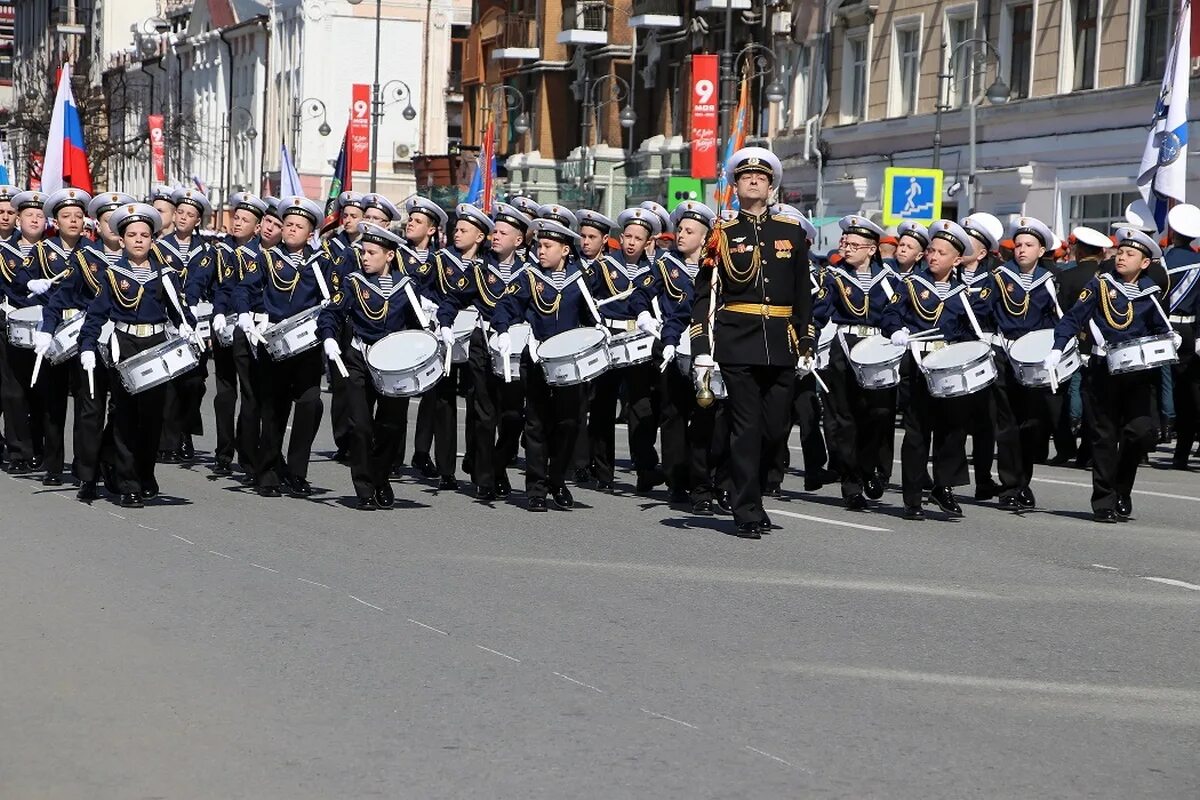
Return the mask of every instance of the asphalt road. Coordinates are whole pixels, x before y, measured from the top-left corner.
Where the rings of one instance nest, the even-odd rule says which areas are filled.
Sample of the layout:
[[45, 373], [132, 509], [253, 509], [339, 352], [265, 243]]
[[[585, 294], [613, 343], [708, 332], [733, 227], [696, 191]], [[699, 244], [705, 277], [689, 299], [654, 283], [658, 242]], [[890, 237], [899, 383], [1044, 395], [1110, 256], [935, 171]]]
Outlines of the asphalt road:
[[2, 477], [0, 702], [0, 796], [8, 800], [75, 798], [821, 798], [1200, 797], [1200, 482], [1197, 475], [1146, 468], [1138, 479], [1133, 522], [1103, 527], [1088, 521], [1088, 474], [1043, 466], [1034, 485], [1043, 510], [1019, 516], [967, 503], [965, 521], [901, 521], [896, 491], [872, 514], [843, 511], [834, 486], [809, 496], [792, 475], [787, 499], [767, 505], [782, 529], [758, 542], [726, 536], [729, 520], [699, 520], [656, 499], [578, 491], [576, 510], [532, 516], [515, 503], [489, 508], [407, 477], [397, 484], [398, 508], [366, 515], [343, 505], [351, 491], [347, 469], [329, 461], [327, 425], [310, 478], [327, 492], [312, 500], [258, 498], [233, 480], [212, 478], [206, 466], [159, 468], [165, 500], [138, 511], [75, 502], [72, 489], [47, 490], [34, 480]]

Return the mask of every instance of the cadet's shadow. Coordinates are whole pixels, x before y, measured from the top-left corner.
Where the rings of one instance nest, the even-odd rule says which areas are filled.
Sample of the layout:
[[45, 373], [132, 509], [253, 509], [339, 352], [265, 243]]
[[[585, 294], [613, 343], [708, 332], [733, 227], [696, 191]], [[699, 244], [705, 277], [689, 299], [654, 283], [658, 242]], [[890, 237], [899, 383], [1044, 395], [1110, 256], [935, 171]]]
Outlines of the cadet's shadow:
[[680, 531], [709, 531], [734, 536], [734, 525], [728, 517], [709, 517], [690, 515], [679, 517], [670, 517], [660, 521], [660, 526]]
[[195, 504], [191, 500], [180, 497], [160, 494], [155, 498], [145, 501], [146, 507], [154, 507], [163, 506], [168, 507], [187, 506]]
[[1048, 516], [1079, 520], [1089, 522], [1095, 522], [1093, 512], [1089, 511], [1065, 510], [1048, 510], [1041, 512]]
[[[341, 507], [353, 510], [358, 510], [358, 497], [354, 495], [335, 497], [310, 501], [330, 508]], [[415, 510], [432, 508], [427, 504], [421, 503], [403, 498], [397, 497], [392, 508], [388, 509], [376, 509], [383, 512], [402, 510]]]

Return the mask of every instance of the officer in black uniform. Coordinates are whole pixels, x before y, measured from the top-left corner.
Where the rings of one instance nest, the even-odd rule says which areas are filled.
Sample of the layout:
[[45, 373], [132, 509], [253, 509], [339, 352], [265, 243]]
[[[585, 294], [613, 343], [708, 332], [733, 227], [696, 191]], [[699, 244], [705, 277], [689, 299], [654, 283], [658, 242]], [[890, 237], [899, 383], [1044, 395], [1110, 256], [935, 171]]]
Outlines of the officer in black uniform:
[[1176, 469], [1186, 470], [1195, 443], [1200, 412], [1200, 359], [1197, 355], [1196, 319], [1200, 304], [1200, 255], [1192, 249], [1192, 242], [1200, 236], [1200, 209], [1191, 204], [1180, 204], [1170, 210], [1167, 217], [1171, 235], [1171, 246], [1164, 254], [1163, 261], [1168, 270], [1169, 288], [1165, 303], [1173, 330], [1182, 336], [1183, 342], [1179, 352], [1179, 363], [1173, 367], [1173, 386], [1176, 427], [1176, 443], [1171, 465]]
[[807, 241], [798, 223], [786, 216], [769, 215], [770, 188], [783, 176], [779, 159], [765, 148], [751, 147], [737, 151], [725, 167], [734, 179], [740, 209], [734, 218], [717, 225], [709, 239], [702, 268], [698, 275], [692, 322], [701, 327], [692, 340], [695, 368], [703, 386], [710, 380], [713, 367], [719, 361], [728, 396], [727, 408], [731, 432], [731, 471], [734, 490], [733, 507], [737, 536], [756, 539], [772, 525], [762, 505], [761, 482], [765, 466], [763, 456], [765, 439], [768, 459], [788, 430], [789, 411], [798, 360], [811, 357], [814, 335], [811, 325], [811, 290]]

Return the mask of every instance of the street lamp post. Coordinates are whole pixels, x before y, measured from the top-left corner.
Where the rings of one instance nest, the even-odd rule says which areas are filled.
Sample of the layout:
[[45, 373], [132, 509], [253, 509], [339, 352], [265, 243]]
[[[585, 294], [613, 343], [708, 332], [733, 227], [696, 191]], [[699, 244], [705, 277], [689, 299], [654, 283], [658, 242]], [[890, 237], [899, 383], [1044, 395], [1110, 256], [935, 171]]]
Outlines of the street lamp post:
[[970, 38], [958, 43], [949, 53], [946, 70], [938, 73], [938, 86], [932, 160], [934, 169], [940, 169], [943, 112], [950, 110], [947, 88], [953, 75], [952, 71], [957, 54], [965, 45], [980, 45], [981, 49], [974, 55], [971, 73], [972, 79], [989, 56], [995, 57], [997, 64], [997, 77], [982, 95], [973, 90], [968, 104], [969, 138], [969, 161], [967, 195], [968, 213], [973, 213], [975, 205], [975, 176], [977, 168], [976, 117], [977, 107], [984, 98], [996, 106], [1008, 102], [1009, 89], [1000, 77], [1004, 68], [998, 52], [990, 42], [981, 38]]
[[[784, 99], [785, 89], [776, 72], [778, 61], [778, 56], [771, 47], [752, 41], [739, 51], [734, 58], [734, 70], [735, 76], [740, 72], [745, 80], [754, 80], [771, 74], [771, 79], [765, 90], [765, 99], [771, 104], [779, 103]], [[756, 115], [754, 133], [759, 135], [759, 115]]]
[[[487, 135], [487, 119], [489, 113], [494, 122], [498, 122], [496, 112], [502, 103], [507, 117], [514, 109], [519, 111], [511, 126], [518, 137], [523, 137], [528, 131], [530, 127], [529, 117], [525, 109], [524, 96], [513, 86], [505, 84], [497, 84], [485, 96], [489, 98], [490, 104], [484, 111], [481, 127], [481, 143]], [[497, 153], [499, 145], [499, 124], [494, 124], [491, 142], [493, 153]]]
[[[593, 114], [608, 103], [625, 101], [625, 105], [619, 116], [619, 125], [629, 131], [636, 123], [636, 115], [631, 106], [631, 95], [629, 83], [615, 73], [600, 77], [584, 86], [584, 112], [582, 126], [580, 181], [581, 200], [586, 189], [588, 177], [590, 127]], [[605, 81], [612, 81], [613, 89], [609, 98], [598, 105], [595, 101], [595, 91]], [[584, 205], [589, 207], [595, 204], [589, 194]]]
[[312, 97], [295, 101], [293, 115], [293, 131], [292, 158], [298, 159], [298, 147], [303, 118], [315, 119], [319, 116], [322, 120], [318, 130], [320, 136], [325, 137], [329, 135], [332, 130], [327, 121], [327, 109], [323, 101]]
[[256, 139], [258, 133], [255, 127], [253, 113], [244, 106], [230, 106], [228, 125], [230, 130], [229, 147], [228, 172], [226, 178], [225, 196], [226, 202], [231, 194], [230, 188], [232, 184], [233, 160], [233, 148], [234, 140], [233, 129], [236, 118], [236, 112], [241, 111], [246, 115], [246, 126], [244, 130], [244, 137], [252, 142]]

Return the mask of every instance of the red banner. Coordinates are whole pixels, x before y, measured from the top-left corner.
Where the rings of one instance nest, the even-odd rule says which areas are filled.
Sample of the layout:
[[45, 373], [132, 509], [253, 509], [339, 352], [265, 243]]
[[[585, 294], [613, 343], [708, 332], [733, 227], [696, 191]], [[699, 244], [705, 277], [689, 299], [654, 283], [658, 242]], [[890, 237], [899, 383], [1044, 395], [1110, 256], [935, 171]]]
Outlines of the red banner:
[[165, 164], [165, 150], [162, 115], [148, 115], [148, 125], [149, 141], [155, 181], [162, 183], [166, 181]]
[[692, 57], [691, 108], [691, 177], [699, 179], [715, 179], [718, 174], [717, 144], [718, 121], [718, 56], [714, 54], [699, 54]]
[[29, 189], [33, 190], [37, 190], [41, 188], [41, 181], [44, 156], [42, 152], [34, 151], [29, 154]]
[[353, 84], [350, 123], [351, 170], [356, 171], [370, 171], [370, 127], [371, 105], [371, 86], [364, 84]]

